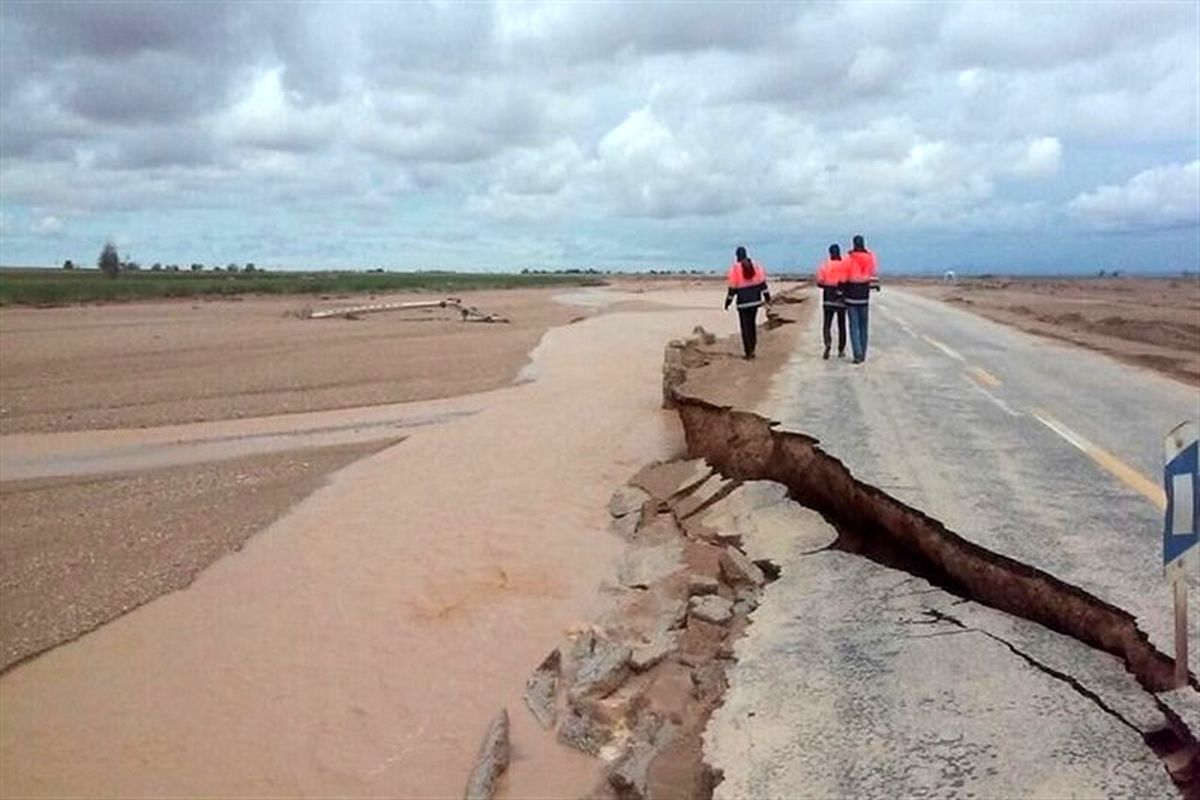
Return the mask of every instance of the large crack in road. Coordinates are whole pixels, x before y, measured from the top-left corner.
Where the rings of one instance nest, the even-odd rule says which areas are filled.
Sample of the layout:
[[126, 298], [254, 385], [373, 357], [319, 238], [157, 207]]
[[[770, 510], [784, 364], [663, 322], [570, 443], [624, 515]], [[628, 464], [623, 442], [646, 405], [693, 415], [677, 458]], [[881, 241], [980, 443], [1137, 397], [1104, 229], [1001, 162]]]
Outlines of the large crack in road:
[[984, 634], [1033, 667], [1078, 693], [1122, 725], [1133, 729], [1164, 762], [1185, 797], [1200, 797], [1195, 736], [1154, 694], [1173, 688], [1174, 661], [1154, 648], [1131, 614], [1045, 572], [972, 543], [928, 515], [855, 478], [841, 461], [824, 451], [813, 438], [797, 432], [777, 430], [776, 423], [760, 415], [716, 404], [690, 394], [685, 386], [669, 390], [683, 424], [689, 456], [705, 458], [721, 475], [734, 480], [771, 480], [786, 486], [792, 499], [820, 513], [840, 534], [832, 548], [914, 575], [954, 595], [1043, 626], [1119, 659], [1159, 708], [1170, 727], [1149, 731], [1132, 723], [1081, 682], [993, 632], [971, 626], [942, 611], [929, 620]]

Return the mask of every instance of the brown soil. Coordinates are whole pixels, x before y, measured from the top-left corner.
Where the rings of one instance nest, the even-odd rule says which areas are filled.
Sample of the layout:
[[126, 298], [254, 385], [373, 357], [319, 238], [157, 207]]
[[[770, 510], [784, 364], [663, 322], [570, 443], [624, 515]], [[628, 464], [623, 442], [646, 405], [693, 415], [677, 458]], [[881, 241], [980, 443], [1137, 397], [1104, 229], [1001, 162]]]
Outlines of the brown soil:
[[989, 318], [1034, 333], [1078, 344], [1191, 384], [1200, 385], [1200, 279], [1087, 279], [1065, 280], [1030, 278], [1026, 279], [966, 279], [950, 285], [925, 281], [909, 281], [906, 285], [924, 295], [944, 300]]
[[303, 450], [124, 475], [106, 475], [92, 478], [15, 481], [0, 483], [0, 629], [0, 670], [97, 627], [162, 594], [188, 586], [199, 572], [230, 551], [240, 550], [246, 540], [324, 482], [326, 474], [395, 442], [373, 443]]
[[510, 318], [511, 324], [463, 323], [453, 309], [367, 314], [358, 319], [307, 320], [296, 316], [308, 302], [317, 308], [430, 299], [429, 295], [395, 295], [322, 301], [298, 297], [198, 302], [178, 301], [43, 309], [0, 308], [0, 434], [149, 426], [431, 399], [487, 390], [511, 383], [546, 329], [588, 313], [551, 300], [562, 288], [469, 293], [462, 296], [464, 303]]
[[[536, 352], [537, 381], [472, 399], [478, 413], [413, 431], [405, 442], [351, 465], [248, 541], [240, 553], [216, 560], [185, 592], [169, 592], [85, 636], [7, 671], [0, 679], [0, 781], [2, 794], [423, 796], [460, 794], [478, 738], [500, 704], [516, 711], [524, 678], [571, 622], [590, 616], [597, 586], [617, 553], [604, 508], [610, 486], [648, 460], [669, 457], [681, 447], [677, 419], [658, 410], [662, 345], [699, 324], [731, 330], [736, 319], [721, 312], [717, 286], [656, 308], [659, 313], [608, 315], [549, 331]], [[442, 324], [404, 322], [386, 315], [315, 323], [281, 316], [287, 301], [202, 304], [196, 315], [222, 314], [232, 329], [242, 314], [257, 314], [259, 332], [276, 346], [245, 358], [219, 322], [194, 323], [208, 356], [182, 351], [196, 370], [221, 387], [208, 401], [207, 384], [154, 353], [126, 361], [110, 343], [77, 342], [79, 323], [107, 314], [100, 329], [109, 334], [157, 309], [172, 319], [193, 310], [186, 304], [65, 309], [1, 315], [6, 352], [25, 352], [7, 337], [16, 319], [33, 328], [62, 313], [65, 331], [25, 333], [26, 348], [41, 346], [39, 366], [28, 351], [21, 370], [3, 362], [4, 398], [12, 397], [7, 378], [18, 372], [45, 391], [56, 384], [36, 376], [53, 372], [86, 413], [87, 392], [72, 386], [54, 353], [70, 353], [86, 387], [124, 392], [133, 400], [114, 411], [127, 425], [179, 420], [175, 405], [219, 416], [289, 411], [290, 375], [309, 368], [302, 358], [280, 365], [288, 347], [317, 347], [325, 370], [339, 376], [302, 387], [316, 395], [324, 384], [339, 407], [363, 402], [364, 383], [341, 379], [339, 370], [356, 357], [369, 366], [399, 332]], [[476, 377], [456, 362], [477, 357], [465, 336], [489, 351], [474, 363], [509, 384], [541, 335], [531, 327], [504, 370], [494, 367], [510, 352], [496, 341], [519, 330], [454, 322], [440, 338], [409, 343], [412, 370], [396, 370], [396, 388], [427, 367], [426, 397], [455, 394]], [[557, 745], [525, 713], [512, 714], [514, 759], [504, 783], [513, 796], [558, 796], [583, 790], [595, 780], [595, 763]], [[547, 316], [566, 322], [596, 312], [552, 303], [550, 293], [522, 293]], [[237, 370], [263, 371], [260, 395], [244, 391], [222, 366], [231, 360]], [[89, 348], [115, 366], [120, 378], [108, 383], [79, 354]], [[348, 331], [343, 353], [331, 353], [311, 331]], [[69, 504], [76, 515], [110, 502], [76, 494]], [[149, 527], [133, 503], [121, 512], [130, 532]], [[467, 302], [518, 319], [513, 309], [475, 297]], [[142, 494], [146, 507], [182, 480], [176, 479]], [[144, 392], [137, 380], [144, 364], [156, 364], [151, 379]], [[218, 514], [228, 518], [235, 506], [224, 493]], [[31, 400], [22, 425], [42, 412]], [[358, 342], [352, 332], [381, 329]], [[290, 343], [286, 331], [308, 339]]]

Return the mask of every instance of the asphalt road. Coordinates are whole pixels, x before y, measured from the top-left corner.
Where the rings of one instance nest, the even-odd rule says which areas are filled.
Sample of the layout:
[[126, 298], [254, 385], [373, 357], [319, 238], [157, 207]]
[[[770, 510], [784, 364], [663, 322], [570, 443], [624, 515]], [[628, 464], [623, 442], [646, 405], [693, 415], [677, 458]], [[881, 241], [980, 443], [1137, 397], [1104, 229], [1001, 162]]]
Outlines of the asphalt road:
[[[788, 537], [770, 537], [782, 576], [768, 587], [745, 638], [738, 642], [727, 696], [705, 732], [705, 756], [724, 776], [716, 797], [1172, 797], [1178, 792], [1141, 736], [1164, 725], [1161, 709], [1117, 659], [1038, 625], [948, 594], [913, 576], [843, 552], [811, 548], [825, 522], [811, 514], [788, 523]], [[872, 306], [872, 343], [866, 365], [822, 359], [818, 314], [759, 412], [815, 437], [861, 479], [880, 487], [979, 544], [1050, 572], [1133, 613], [1161, 651], [1173, 653], [1171, 597], [1160, 566], [1162, 437], [1173, 425], [1197, 414], [1197, 390], [1099, 355], [1042, 340], [911, 294], [887, 288]], [[750, 552], [763, 549], [767, 540], [754, 529], [742, 532]], [[1188, 688], [1177, 704], [1196, 708], [1197, 694]]]
[[[1172, 599], [1161, 570], [1163, 436], [1177, 423], [1200, 416], [1200, 390], [1082, 349], [1054, 343], [907, 292], [887, 288], [873, 297], [868, 361], [859, 367], [841, 359], [820, 359], [819, 315], [813, 315], [812, 328], [776, 381], [764, 411], [791, 428], [815, 436], [858, 477], [932, 516], [978, 544], [1044, 570], [1133, 613], [1160, 651], [1173, 654]], [[1190, 663], [1200, 663], [1194, 636]], [[1198, 592], [1192, 591], [1193, 620]]]

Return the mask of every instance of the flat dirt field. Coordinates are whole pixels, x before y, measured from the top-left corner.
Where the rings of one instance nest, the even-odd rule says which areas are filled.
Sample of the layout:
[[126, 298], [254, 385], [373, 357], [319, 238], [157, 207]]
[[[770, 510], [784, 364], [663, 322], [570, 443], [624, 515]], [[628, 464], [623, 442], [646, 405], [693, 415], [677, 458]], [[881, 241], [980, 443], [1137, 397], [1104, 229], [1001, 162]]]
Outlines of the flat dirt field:
[[564, 324], [585, 311], [552, 301], [552, 297], [570, 289], [501, 290], [462, 295], [463, 303], [510, 318], [509, 324], [462, 323], [453, 309], [371, 314], [358, 318], [303, 319], [296, 315], [308, 306], [319, 309], [365, 304], [440, 299], [427, 294], [359, 296], [325, 300], [297, 297], [95, 305], [44, 309], [0, 308], [0, 434], [151, 426], [431, 399], [487, 390], [511, 381], [547, 327]]
[[929, 281], [904, 281], [903, 285], [986, 317], [1030, 332], [1078, 344], [1105, 353], [1126, 362], [1147, 367], [1187, 383], [1200, 386], [1200, 280], [1194, 277], [1171, 279], [1125, 278], [1050, 279], [1036, 278], [962, 279], [952, 285]]

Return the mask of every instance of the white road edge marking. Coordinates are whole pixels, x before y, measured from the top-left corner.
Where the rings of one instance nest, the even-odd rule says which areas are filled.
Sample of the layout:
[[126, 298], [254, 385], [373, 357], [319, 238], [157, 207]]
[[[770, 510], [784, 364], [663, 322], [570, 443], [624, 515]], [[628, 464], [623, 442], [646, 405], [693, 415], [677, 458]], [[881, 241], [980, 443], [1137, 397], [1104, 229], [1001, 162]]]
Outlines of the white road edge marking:
[[963, 362], [967, 361], [964, 357], [956, 351], [944, 344], [922, 333], [921, 338], [933, 346], [942, 351], [947, 355], [954, 359]]
[[1099, 466], [1130, 488], [1140, 494], [1161, 510], [1165, 510], [1167, 505], [1165, 492], [1162, 487], [1122, 461], [1117, 457], [1072, 431], [1047, 413], [1040, 410], [1032, 410], [1033, 415], [1040, 421], [1061, 437], [1080, 450]]
[[967, 376], [963, 376], [967, 383], [985, 396], [1009, 415], [1013, 417], [1020, 417], [1024, 415], [1010, 407], [1007, 403], [971, 378]]
[[1090, 442], [1080, 437], [1072, 431], [1051, 418], [1046, 417], [1034, 410], [1033, 416], [1069, 443], [1086, 454], [1091, 446]]

